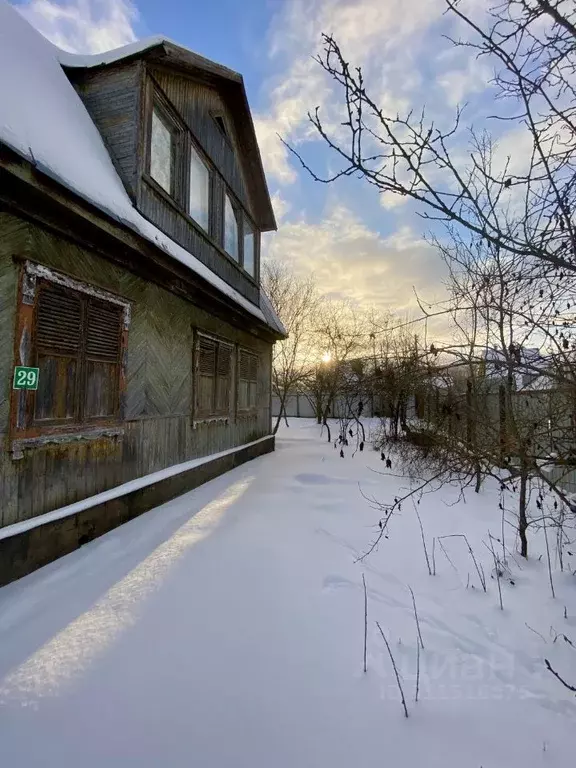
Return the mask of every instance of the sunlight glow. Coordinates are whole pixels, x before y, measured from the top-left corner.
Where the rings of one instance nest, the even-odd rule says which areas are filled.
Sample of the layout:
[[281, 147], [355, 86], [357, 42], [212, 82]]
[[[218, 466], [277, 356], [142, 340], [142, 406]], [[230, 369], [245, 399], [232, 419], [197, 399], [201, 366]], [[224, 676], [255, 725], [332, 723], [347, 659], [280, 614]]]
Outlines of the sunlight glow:
[[7, 699], [19, 701], [23, 705], [35, 705], [44, 697], [58, 695], [62, 687], [84, 672], [121, 634], [137, 622], [145, 599], [159, 588], [173, 565], [192, 547], [214, 532], [226, 512], [245, 492], [254, 478], [250, 477], [233, 484], [222, 494], [204, 507], [177, 530], [172, 537], [154, 550], [150, 555], [113, 587], [90, 609], [72, 622], [9, 675], [0, 682], [0, 703], [6, 703]]
[[328, 363], [331, 361], [332, 357], [330, 353], [328, 352], [327, 352], [323, 354], [321, 359], [323, 363]]

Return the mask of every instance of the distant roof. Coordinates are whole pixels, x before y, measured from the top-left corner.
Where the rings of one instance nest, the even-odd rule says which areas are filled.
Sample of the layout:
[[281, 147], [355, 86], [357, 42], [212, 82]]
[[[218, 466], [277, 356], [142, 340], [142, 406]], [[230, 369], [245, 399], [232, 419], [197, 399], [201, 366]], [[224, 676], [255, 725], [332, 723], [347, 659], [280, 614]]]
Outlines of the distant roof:
[[[507, 360], [505, 353], [500, 349], [491, 348], [482, 349], [482, 357], [486, 360], [499, 362]], [[541, 359], [542, 356], [538, 348], [522, 347], [520, 349], [520, 359], [526, 362], [532, 362]]]
[[[266, 314], [214, 273], [194, 256], [163, 233], [140, 214], [133, 205], [117, 173], [99, 132], [61, 66], [96, 66], [157, 48], [167, 42], [164, 38], [151, 38], [107, 53], [90, 56], [78, 56], [60, 50], [41, 35], [5, 0], [0, 0], [0, 91], [0, 141], [26, 159], [42, 172], [151, 242], [205, 280], [248, 312], [276, 330], [283, 327], [270, 306], [266, 306]], [[183, 49], [179, 49], [196, 60], [207, 61]], [[227, 69], [233, 77], [241, 77]]]

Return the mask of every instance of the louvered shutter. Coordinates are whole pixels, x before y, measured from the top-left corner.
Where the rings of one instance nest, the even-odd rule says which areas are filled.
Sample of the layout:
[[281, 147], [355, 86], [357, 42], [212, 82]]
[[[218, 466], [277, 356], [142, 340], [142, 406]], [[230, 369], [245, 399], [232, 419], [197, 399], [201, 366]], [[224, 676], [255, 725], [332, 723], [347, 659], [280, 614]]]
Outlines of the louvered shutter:
[[122, 308], [114, 304], [90, 297], [87, 301], [85, 327], [85, 417], [89, 419], [114, 416], [118, 409], [118, 391], [122, 328]]
[[238, 392], [238, 405], [239, 409], [250, 409], [256, 407], [256, 398], [258, 359], [255, 355], [241, 350], [239, 357]]
[[40, 282], [36, 312], [35, 343], [37, 365], [40, 370], [38, 389], [36, 393], [34, 416], [36, 421], [71, 421], [77, 416], [77, 392], [80, 373], [80, 360], [82, 344], [82, 325], [83, 307], [81, 298], [78, 293], [47, 282]]
[[220, 415], [227, 415], [230, 408], [231, 371], [232, 367], [232, 347], [221, 343], [218, 346], [217, 374], [215, 411]]
[[215, 341], [202, 337], [198, 339], [197, 352], [197, 410], [199, 415], [211, 415], [213, 411], [215, 395], [216, 375], [217, 345]]
[[257, 404], [257, 382], [258, 362], [258, 358], [254, 355], [250, 355], [250, 369], [249, 392], [249, 408], [255, 408]]

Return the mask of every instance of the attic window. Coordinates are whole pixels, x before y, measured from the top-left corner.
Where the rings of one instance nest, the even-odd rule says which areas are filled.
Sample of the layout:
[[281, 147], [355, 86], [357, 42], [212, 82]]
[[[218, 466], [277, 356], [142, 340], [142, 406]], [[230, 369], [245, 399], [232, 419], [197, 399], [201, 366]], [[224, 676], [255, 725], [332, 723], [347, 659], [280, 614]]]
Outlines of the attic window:
[[226, 251], [235, 261], [239, 261], [239, 229], [236, 210], [228, 194], [225, 194], [224, 221], [224, 247]]
[[194, 147], [190, 147], [190, 177], [189, 200], [189, 214], [204, 230], [208, 231], [209, 227], [209, 208], [210, 186], [210, 173], [208, 168]]
[[255, 232], [248, 219], [244, 216], [243, 237], [243, 265], [245, 270], [253, 277], [255, 277], [256, 257], [256, 251], [255, 253], [256, 243]]
[[225, 121], [222, 115], [217, 115], [213, 117], [215, 121], [225, 138], [229, 139], [229, 135], [227, 130]]
[[152, 114], [150, 146], [150, 175], [168, 194], [172, 194], [173, 187], [175, 142], [173, 132], [167, 120], [163, 117], [158, 109], [154, 107]]

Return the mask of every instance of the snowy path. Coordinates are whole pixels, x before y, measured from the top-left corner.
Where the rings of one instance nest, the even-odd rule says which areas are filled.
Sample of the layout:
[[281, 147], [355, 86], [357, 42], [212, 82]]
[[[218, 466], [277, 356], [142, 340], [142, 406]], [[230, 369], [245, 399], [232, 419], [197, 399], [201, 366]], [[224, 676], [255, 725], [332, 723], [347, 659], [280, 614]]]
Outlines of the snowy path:
[[[391, 521], [390, 536], [364, 565], [353, 561], [371, 539], [377, 515], [360, 496], [358, 486], [382, 499], [394, 493], [399, 481], [370, 471], [383, 467], [372, 450], [342, 460], [308, 422], [297, 422], [282, 434], [276, 453], [257, 460], [139, 518], [36, 573], [0, 590], [0, 766], [5, 767], [92, 768], [107, 766], [230, 768], [349, 768], [354, 765], [441, 768], [503, 768], [570, 765], [573, 761], [576, 699], [543, 669], [544, 655], [576, 679], [576, 651], [550, 638], [550, 625], [576, 639], [576, 582], [569, 574], [556, 574], [557, 600], [549, 598], [546, 569], [537, 559], [514, 573], [515, 585], [504, 587], [505, 612], [499, 610], [495, 583], [489, 579], [488, 594], [465, 586], [470, 568], [457, 542], [449, 550], [459, 575], [437, 554], [438, 576], [427, 575], [416, 517], [411, 506]], [[422, 501], [421, 512], [427, 536], [466, 532], [489, 574], [489, 556], [480, 543], [490, 525], [498, 531], [497, 495], [489, 491], [465, 504], [445, 506], [449, 493]], [[378, 620], [387, 633], [404, 681], [411, 718], [404, 719], [385, 647], [373, 623]], [[408, 583], [415, 591], [423, 635], [421, 702], [414, 704], [416, 633]], [[362, 673], [363, 614], [362, 571], [368, 583], [370, 620], [367, 676]]]

